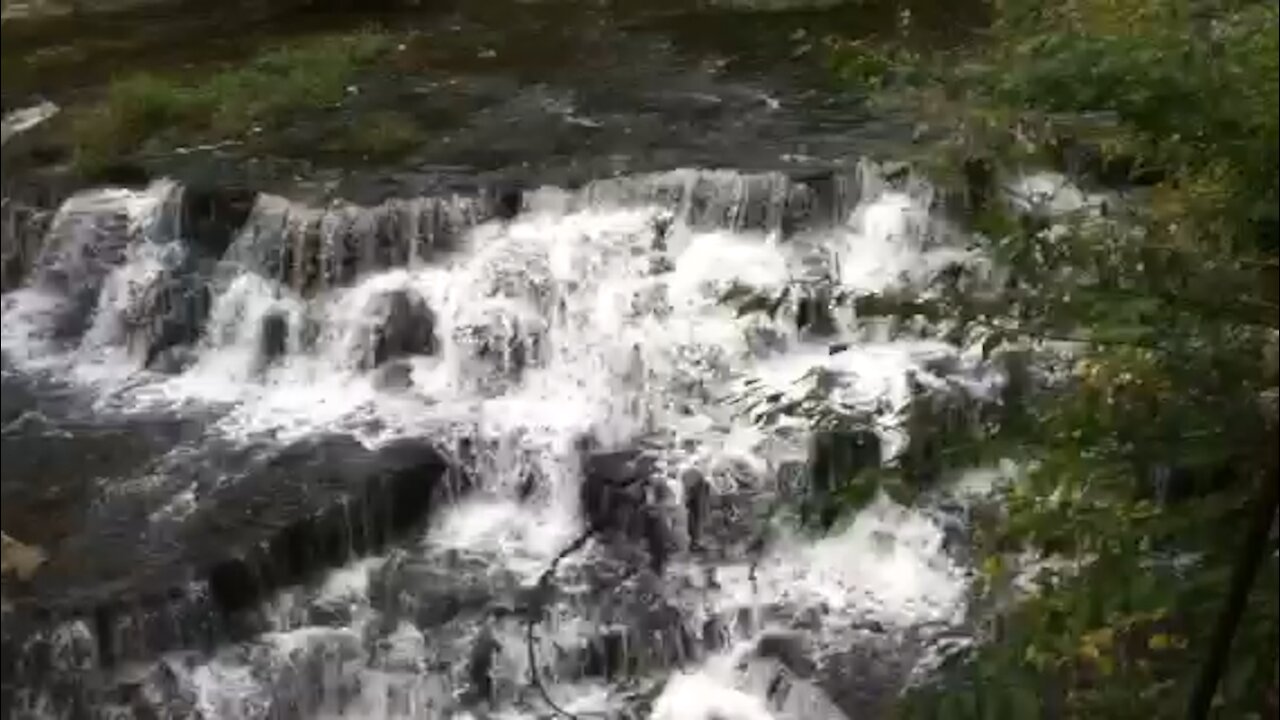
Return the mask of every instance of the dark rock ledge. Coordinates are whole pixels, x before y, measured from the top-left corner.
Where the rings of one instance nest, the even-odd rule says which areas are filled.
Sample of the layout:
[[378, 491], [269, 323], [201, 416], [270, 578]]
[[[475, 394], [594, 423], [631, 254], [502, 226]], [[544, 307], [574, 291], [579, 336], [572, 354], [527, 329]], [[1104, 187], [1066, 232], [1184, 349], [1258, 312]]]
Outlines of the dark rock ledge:
[[284, 447], [211, 448], [204, 445], [186, 458], [177, 450], [159, 461], [158, 477], [115, 482], [92, 499], [92, 507], [28, 578], [6, 575], [3, 633], [4, 706], [11, 707], [12, 693], [58, 674], [58, 628], [74, 622], [92, 632], [88, 659], [76, 667], [104, 671], [175, 649], [205, 650], [237, 635], [254, 608], [274, 590], [303, 581], [361, 555], [372, 553], [421, 526], [430, 511], [467, 484], [438, 450], [425, 440], [403, 439], [371, 451], [349, 437], [332, 435], [304, 440]]

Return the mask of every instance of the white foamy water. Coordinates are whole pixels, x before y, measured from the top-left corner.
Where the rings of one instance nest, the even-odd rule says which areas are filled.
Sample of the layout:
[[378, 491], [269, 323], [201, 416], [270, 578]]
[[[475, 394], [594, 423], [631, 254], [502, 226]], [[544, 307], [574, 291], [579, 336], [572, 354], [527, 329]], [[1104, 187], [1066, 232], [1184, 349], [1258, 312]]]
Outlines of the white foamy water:
[[[735, 284], [774, 294], [818, 268], [841, 289], [864, 292], [919, 286], [941, 268], [968, 257], [948, 243], [949, 231], [929, 214], [927, 192], [891, 189], [868, 170], [857, 207], [841, 222], [783, 239], [780, 217], [747, 218], [749, 201], [763, 193], [788, 193], [754, 177], [692, 171], [598, 184], [578, 194], [546, 189], [525, 198], [527, 211], [511, 221], [489, 221], [469, 230], [455, 249], [422, 262], [415, 244], [406, 264], [361, 274], [349, 284], [300, 285], [284, 270], [263, 275], [258, 242], [303, 217], [325, 231], [313, 212], [266, 195], [217, 272], [208, 319], [190, 363], [173, 375], [140, 368], [137, 327], [154, 291], [181, 262], [182, 246], [159, 233], [176, 188], [160, 183], [144, 192], [103, 191], [71, 199], [53, 225], [61, 243], [34, 285], [4, 297], [4, 351], [19, 368], [63, 375], [97, 393], [99, 406], [110, 411], [207, 406], [223, 409], [214, 430], [227, 438], [290, 440], [325, 431], [347, 431], [371, 447], [405, 435], [472, 440], [480, 485], [475, 495], [440, 513], [411, 556], [426, 564], [447, 556], [483, 581], [529, 586], [580, 530], [581, 438], [590, 435], [601, 449], [625, 448], [643, 440], [657, 447], [676, 511], [682, 506], [681, 468], [699, 467], [717, 493], [778, 492], [778, 467], [804, 455], [806, 432], [797, 426], [754, 428], [731, 400], [751, 381], [788, 396], [805, 392], [806, 377], [816, 366], [830, 372], [832, 400], [851, 410], [873, 410], [888, 457], [904, 446], [897, 416], [910, 399], [908, 373], [930, 379], [929, 361], [953, 355], [974, 392], [990, 390], [970, 359], [940, 341], [871, 339], [849, 314], [835, 316], [835, 336], [817, 339], [796, 328], [794, 308], [741, 318], [720, 297]], [[891, 628], [958, 622], [963, 614], [964, 576], [942, 549], [942, 532], [925, 514], [880, 500], [832, 536], [814, 541], [783, 532], [758, 559], [675, 560], [666, 593], [684, 608], [688, 625], [744, 612], [760, 621], [734, 632], [744, 643], [765, 624], [812, 611], [825, 615], [826, 637], [873, 622]], [[344, 606], [343, 627], [321, 627], [282, 611], [275, 632], [181, 671], [208, 717], [256, 717], [268, 714], [283, 682], [324, 688], [308, 705], [318, 716], [408, 717], [463, 716], [459, 698], [474, 634], [426, 636], [411, 623], [399, 623], [371, 647], [365, 638], [380, 616], [368, 586], [380, 563], [339, 570], [321, 590], [321, 602]], [[651, 710], [654, 720], [803, 717], [803, 709], [769, 709], [760, 687], [710, 665], [675, 674]], [[367, 367], [392, 296], [423, 300], [433, 316], [436, 352], [403, 360], [407, 381], [388, 386], [383, 369]], [[546, 708], [528, 688], [521, 622], [496, 622], [501, 649], [493, 673], [515, 685], [491, 717], [541, 717]], [[614, 711], [627, 700], [615, 688], [566, 675], [550, 688], [566, 707]], [[88, 326], [74, 343], [55, 331], [68, 306], [68, 282], [97, 288]], [[569, 608], [537, 636], [548, 656], [598, 631]], [[687, 202], [665, 203], [654, 187], [726, 187], [696, 223]], [[106, 217], [127, 231], [114, 261], [85, 255]], [[578, 573], [605, 549], [594, 544], [562, 565], [562, 573]], [[329, 249], [319, 256], [335, 277], [343, 261]], [[430, 659], [454, 659], [452, 671]], [[744, 537], [756, 529], [743, 517]]]

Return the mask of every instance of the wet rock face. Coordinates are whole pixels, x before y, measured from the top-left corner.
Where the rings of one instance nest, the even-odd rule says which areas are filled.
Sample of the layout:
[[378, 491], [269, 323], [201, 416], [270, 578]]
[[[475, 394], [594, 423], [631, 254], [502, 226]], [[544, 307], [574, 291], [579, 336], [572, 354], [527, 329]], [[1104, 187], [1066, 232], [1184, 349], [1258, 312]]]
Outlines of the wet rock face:
[[804, 229], [829, 226], [840, 221], [851, 207], [853, 198], [848, 197], [851, 189], [839, 174], [828, 171], [819, 171], [809, 174], [800, 174], [792, 178], [794, 189], [787, 197], [784, 219], [784, 233], [789, 235]]
[[128, 426], [122, 423], [91, 423], [63, 417], [60, 408], [34, 405], [22, 397], [27, 389], [7, 373], [2, 384], [5, 403], [4, 471], [0, 486], [0, 517], [5, 532], [27, 544], [42, 548], [48, 554], [81, 529], [86, 517], [100, 501], [102, 479], [140, 474], [169, 445], [180, 441], [189, 428], [163, 419]]
[[702, 473], [694, 469], [688, 469], [681, 476], [681, 480], [684, 487], [686, 526], [690, 550], [696, 551], [701, 549], [706, 525], [711, 511], [712, 494], [711, 489]]
[[411, 387], [413, 383], [412, 366], [402, 360], [393, 360], [379, 367], [373, 378], [374, 385], [378, 388], [384, 390], [401, 390]]
[[159, 182], [139, 192], [111, 188], [87, 190], [67, 198], [55, 212], [32, 208], [6, 198], [4, 211], [6, 267], [11, 282], [26, 279], [35, 288], [64, 298], [45, 326], [53, 338], [69, 345], [84, 342], [125, 346], [140, 366], [163, 369], [177, 365], [169, 355], [172, 349], [193, 344], [199, 338], [211, 304], [209, 273], [218, 253], [188, 240], [181, 231], [187, 215], [186, 194], [169, 183]]
[[185, 362], [180, 348], [194, 344], [199, 338], [212, 301], [210, 292], [204, 278], [193, 272], [180, 269], [167, 275], [152, 289], [144, 305], [130, 324], [128, 341], [131, 347], [139, 348], [143, 366], [168, 372], [180, 370]]
[[[907, 646], [884, 637], [865, 635], [818, 654], [814, 680], [832, 702], [848, 717], [889, 717], [918, 659], [919, 647]], [[850, 682], [850, 678], [857, 678], [858, 682]]]
[[91, 196], [68, 201], [54, 219], [46, 235], [33, 275], [33, 285], [59, 293], [69, 300], [59, 311], [53, 330], [56, 337], [68, 339], [81, 337], [92, 321], [102, 287], [109, 272], [125, 261], [127, 248], [133, 239], [128, 214], [122, 210], [103, 211], [100, 200]]
[[[171, 648], [208, 648], [231, 627], [225, 621], [255, 606], [267, 593], [383, 547], [419, 523], [450, 491], [443, 459], [428, 442], [401, 440], [374, 452], [343, 436], [306, 440], [283, 449], [239, 449], [168, 463], [156, 485], [121, 488], [102, 496], [96, 506], [68, 530], [60, 544], [13, 598], [14, 614], [6, 616], [5, 629], [16, 641], [50, 632], [49, 620], [80, 617], [92, 631], [97, 666], [111, 667], [127, 661], [144, 660]], [[30, 665], [20, 679], [25, 685], [48, 687], [44, 669]], [[184, 495], [197, 500], [183, 505]]]
[[479, 309], [476, 317], [457, 326], [452, 333], [452, 340], [465, 356], [466, 370], [482, 391], [500, 388], [507, 382], [519, 379], [526, 369], [541, 363], [546, 340], [547, 329], [545, 321], [537, 317], [517, 312], [496, 302], [493, 306]]
[[[223, 256], [223, 260], [265, 277], [279, 279], [304, 296], [355, 283], [358, 278], [390, 267], [400, 267], [432, 256], [436, 251], [451, 248], [468, 229], [496, 212], [475, 196], [429, 195], [404, 199], [392, 198], [370, 207], [342, 202], [323, 207], [312, 207], [276, 195], [259, 194]], [[220, 199], [211, 214], [209, 238], [202, 243], [214, 248], [221, 240], [222, 218], [240, 213], [240, 198]]]
[[611, 541], [629, 543], [644, 550], [651, 570], [659, 574], [676, 545], [666, 518], [664, 498], [665, 491], [656, 480], [653, 458], [638, 451], [622, 451], [590, 454], [586, 459], [583, 482], [580, 491], [580, 503], [589, 526], [595, 528], [599, 536]]
[[762, 636], [757, 642], [755, 653], [758, 657], [775, 659], [795, 675], [802, 677], [809, 677], [815, 672], [816, 666], [811, 657], [811, 649], [803, 635], [792, 632], [772, 632]]
[[[768, 626], [799, 627], [796, 614], [840, 615], [805, 597], [740, 599], [748, 563], [754, 576], [766, 544], [762, 509], [773, 505], [772, 448], [742, 456], [678, 429], [639, 441], [661, 453], [582, 451], [585, 482], [550, 471], [485, 486], [508, 500], [540, 508], [578, 489], [587, 523], [595, 532], [574, 562], [562, 563], [547, 601], [533, 600], [525, 567], [509, 566], [485, 547], [430, 538], [361, 579], [350, 577], [378, 560], [349, 565], [320, 585], [316, 573], [402, 539], [446, 491], [441, 460], [426, 443], [408, 441], [372, 452], [345, 438], [319, 438], [282, 449], [273, 443], [208, 451], [224, 437], [213, 431], [163, 447], [190, 453], [125, 473], [129, 481], [85, 491], [81, 512], [48, 561], [37, 568], [24, 611], [48, 598], [72, 598], [55, 611], [86, 627], [68, 645], [71, 655], [117, 669], [171, 647], [243, 652], [228, 668], [259, 683], [263, 691], [225, 714], [319, 715], [362, 710], [355, 696], [369, 690], [369, 671], [392, 667], [406, 685], [446, 677], [449, 699], [495, 712], [528, 700], [527, 671], [509, 658], [522, 652], [524, 616], [541, 613], [540, 652], [557, 696], [569, 696], [566, 683], [584, 677], [612, 682], [626, 692], [738, 645]], [[358, 361], [380, 387], [401, 387], [412, 380], [413, 356], [435, 352], [435, 319], [424, 297], [400, 284], [406, 275], [396, 272], [344, 296], [370, 298], [333, 333], [307, 330], [331, 319], [327, 304], [299, 310], [298, 293], [259, 295], [227, 311], [237, 350], [255, 351], [266, 365], [282, 362], [287, 352], [314, 350], [349, 372]], [[552, 315], [539, 304], [529, 265], [512, 262], [493, 292], [476, 292], [460, 313], [496, 307], [494, 324], [478, 312], [480, 371], [516, 374], [538, 360], [538, 321]], [[857, 683], [863, 670], [826, 671], [816, 632], [770, 633], [759, 640], [755, 660], [770, 670], [768, 699], [781, 707], [800, 702], [800, 687]], [[848, 478], [881, 461], [874, 437], [848, 433], [826, 435], [812, 458], [822, 491], [834, 495]], [[711, 221], [755, 229], [775, 228], [778, 215], [732, 208], [725, 197], [690, 210]], [[491, 438], [487, 427], [484, 442], [504, 443], [494, 468], [549, 467], [521, 457], [547, 451], [544, 436]], [[191, 246], [210, 256], [220, 250], [219, 199], [191, 200], [187, 212], [209, 223]], [[710, 397], [716, 387], [701, 380], [733, 367], [718, 351], [693, 349], [705, 365], [681, 371]], [[396, 256], [348, 254], [323, 277], [336, 283]], [[152, 328], [144, 336], [155, 365], [176, 354], [185, 337]], [[634, 364], [605, 371], [624, 375], [619, 385], [636, 387], [646, 371], [638, 348]], [[387, 650], [397, 635], [415, 635], [429, 647], [399, 657]], [[761, 336], [757, 352], [778, 352], [786, 339]], [[24, 668], [16, 674], [36, 686], [50, 670]], [[159, 715], [196, 707], [175, 701], [155, 706]], [[514, 608], [515, 622], [488, 615], [498, 604]], [[308, 243], [296, 258], [334, 258]], [[73, 659], [55, 669], [70, 678], [83, 663]], [[690, 553], [671, 563], [684, 532]], [[158, 316], [167, 300], [155, 299], [143, 315]], [[297, 278], [277, 275], [262, 280], [266, 287]], [[299, 276], [321, 277], [309, 259]], [[655, 246], [667, 243], [666, 229], [655, 228]], [[342, 238], [391, 236], [343, 231]], [[698, 470], [673, 479], [672, 467]], [[329, 345], [336, 336], [359, 347]], [[732, 421], [707, 432], [734, 431]], [[638, 419], [643, 401], [626, 410]], [[827, 717], [786, 710], [791, 717]], [[92, 688], [67, 690], [92, 698]]]
[[366, 347], [362, 348], [361, 367], [367, 369], [380, 366], [393, 359], [411, 355], [431, 355], [436, 351], [435, 316], [423, 298], [415, 292], [405, 289], [398, 289], [379, 295], [372, 300], [368, 308], [368, 315], [373, 325]]
[[25, 544], [11, 537], [7, 534], [0, 533], [0, 572], [7, 578], [12, 578], [23, 581], [32, 576], [45, 559], [45, 553], [37, 547]]
[[184, 236], [199, 253], [214, 258], [222, 257], [237, 233], [246, 222], [256, 200], [257, 193], [246, 188], [230, 187], [202, 187], [192, 186], [184, 189], [182, 201], [182, 227]]
[[836, 498], [864, 471], [880, 467], [882, 460], [881, 443], [876, 434], [868, 430], [844, 430], [817, 433], [811, 442], [808, 475], [808, 486], [802, 512], [807, 521], [814, 522], [825, 529], [831, 527], [841, 510]]
[[939, 481], [943, 475], [965, 460], [954, 452], [957, 448], [972, 447], [980, 434], [983, 413], [989, 410], [982, 400], [954, 387], [939, 390], [927, 388], [916, 377], [909, 380], [912, 396], [906, 415], [906, 428], [910, 439], [899, 460], [904, 479], [914, 487], [926, 487]]
[[590, 526], [598, 528], [603, 531], [626, 531], [632, 527], [645, 502], [645, 487], [649, 475], [653, 470], [652, 460], [635, 451], [624, 451], [593, 453], [585, 459], [585, 478], [580, 491], [581, 506]]
[[[212, 536], [229, 536], [218, 517], [224, 513], [246, 512], [240, 505], [254, 506], [249, 514], [257, 521], [258, 544], [247, 547], [242, 539], [237, 544], [244, 549], [238, 555], [211, 565], [209, 572], [210, 591], [218, 606], [228, 611], [246, 608], [276, 584], [298, 578], [384, 547], [389, 541], [421, 521], [434, 504], [452, 489], [443, 486], [445, 463], [430, 444], [419, 441], [399, 441], [374, 453], [347, 438], [336, 437], [296, 444], [250, 472], [251, 482], [240, 481], [205, 500], [186, 524], [196, 523], [193, 534], [207, 526]], [[295, 492], [309, 497], [282, 497], [284, 507], [274, 504], [268, 496], [275, 485], [293, 486]]]
[[21, 286], [29, 270], [39, 254], [42, 243], [53, 214], [51, 209], [29, 204], [6, 197], [0, 209], [0, 283], [0, 291], [8, 292]]
[[836, 334], [837, 330], [835, 319], [832, 312], [832, 303], [829, 290], [822, 288], [815, 288], [808, 296], [801, 298], [797, 304], [796, 313], [796, 319], [797, 329], [809, 336], [815, 338], [827, 338]]
[[512, 219], [520, 212], [522, 204], [522, 197], [520, 189], [512, 185], [506, 185], [495, 188], [492, 194], [492, 214], [499, 219]]
[[374, 365], [380, 365], [390, 359], [404, 355], [429, 355], [435, 353], [435, 316], [422, 297], [409, 291], [395, 291], [385, 296], [383, 308], [380, 313], [382, 322], [379, 331], [375, 331], [374, 350]]
[[258, 337], [258, 345], [256, 357], [257, 371], [262, 371], [279, 361], [287, 352], [287, 347], [289, 332], [288, 316], [282, 311], [277, 310], [269, 312], [262, 317]]

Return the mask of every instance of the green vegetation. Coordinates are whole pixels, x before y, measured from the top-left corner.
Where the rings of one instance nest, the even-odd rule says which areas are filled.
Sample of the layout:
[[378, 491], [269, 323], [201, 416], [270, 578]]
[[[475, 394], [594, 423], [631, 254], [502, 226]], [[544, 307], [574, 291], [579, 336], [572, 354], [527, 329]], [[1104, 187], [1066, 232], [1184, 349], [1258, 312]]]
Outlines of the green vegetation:
[[[1276, 717], [1279, 576], [1273, 538], [1267, 536], [1277, 508], [1277, 188], [1280, 183], [1277, 42], [1280, 14], [1275, 3], [1222, 0], [1075, 0], [1066, 3], [1002, 0], [985, 41], [961, 54], [925, 58], [903, 50], [901, 41], [827, 41], [834, 69], [854, 87], [887, 89], [886, 98], [927, 118], [933, 141], [920, 146], [937, 175], [969, 199], [966, 217], [1008, 276], [994, 289], [973, 278], [951, 276], [929, 303], [888, 298], [847, 298], [865, 311], [946, 321], [952, 336], [1025, 369], [1028, 359], [1048, 360], [1053, 340], [1078, 343], [1059, 378], [1037, 383], [1018, 372], [998, 421], [944, 427], [931, 454], [952, 471], [983, 457], [1014, 459], [1023, 470], [999, 491], [974, 527], [982, 575], [976, 594], [984, 643], [950, 661], [935, 684], [915, 690], [901, 704], [904, 718], [1007, 718]], [[1126, 187], [1125, 199], [1101, 215], [1047, 219], [990, 200], [1003, 182], [1024, 169], [1056, 164], [1086, 184]], [[863, 473], [847, 482], [846, 511], [868, 498], [868, 481], [900, 494], [915, 458], [907, 456], [888, 480]], [[793, 409], [829, 425], [823, 409]]]
[[[1280, 216], [1280, 8], [1269, 0], [991, 0], [991, 25], [972, 46], [934, 54], [922, 50], [909, 13], [886, 37], [824, 38], [820, 44], [840, 82], [923, 119], [919, 158], [935, 178], [967, 199], [964, 217], [1006, 275], [995, 286], [965, 275], [948, 275], [928, 301], [887, 297], [831, 298], [856, 304], [861, 317], [928, 318], [959, 342], [978, 346], [1010, 367], [1010, 386], [999, 412], [981, 416], [958, 405], [918, 403], [906, 419], [914, 441], [886, 473], [863, 442], [867, 419], [841, 416], [825, 404], [824, 378], [814, 373], [813, 392], [793, 402], [771, 397], [751, 408], [764, 423], [784, 413], [813, 419], [834, 458], [804, 513], [825, 524], [832, 509], [854, 511], [881, 490], [907, 501], [955, 470], [1007, 458], [1021, 470], [976, 515], [973, 529], [980, 577], [974, 599], [983, 643], [947, 662], [935, 682], [911, 691], [900, 706], [903, 718], [1155, 718], [1205, 715], [1191, 700], [1200, 687], [1213, 687], [1210, 714], [1224, 719], [1277, 717], [1280, 575], [1269, 529], [1276, 513]], [[143, 74], [118, 79], [98, 105], [72, 113], [77, 162], [89, 168], [153, 148], [225, 140], [253, 143], [292, 124], [302, 113], [343, 105], [356, 75], [388, 50], [387, 37], [371, 32], [309, 41], [199, 79]], [[1086, 185], [1127, 191], [1105, 214], [1050, 219], [1000, 203], [997, 188], [1027, 168], [1061, 168]], [[389, 111], [367, 115], [315, 149], [374, 158], [396, 155], [417, 142], [420, 130], [406, 114]], [[783, 300], [738, 296], [743, 312], [776, 312]], [[1066, 366], [1050, 380], [1034, 379], [1027, 368], [1052, 361]], [[1056, 348], [1062, 339], [1075, 344], [1064, 359]], [[795, 42], [807, 49], [817, 41], [801, 32]]]
[[419, 145], [423, 138], [423, 132], [411, 116], [399, 111], [376, 111], [361, 117], [324, 145], [325, 152], [377, 160], [395, 157]]
[[[282, 129], [304, 112], [333, 107], [343, 102], [357, 73], [385, 53], [391, 43], [389, 37], [374, 31], [362, 31], [351, 34], [314, 38], [258, 56], [250, 62], [196, 80], [142, 73], [113, 80], [100, 103], [76, 112], [71, 128], [77, 164], [88, 170], [139, 150], [236, 139], [249, 142]], [[384, 120], [372, 143], [382, 149], [388, 139], [400, 142], [408, 135], [402, 120], [396, 128]]]

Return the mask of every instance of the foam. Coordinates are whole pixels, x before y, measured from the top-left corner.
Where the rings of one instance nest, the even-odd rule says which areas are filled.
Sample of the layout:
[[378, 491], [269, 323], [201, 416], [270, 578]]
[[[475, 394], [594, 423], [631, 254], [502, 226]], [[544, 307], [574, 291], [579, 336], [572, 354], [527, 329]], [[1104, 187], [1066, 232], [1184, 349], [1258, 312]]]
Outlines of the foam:
[[[4, 352], [21, 368], [61, 372], [96, 393], [102, 406], [124, 411], [216, 406], [222, 411], [213, 431], [233, 440], [293, 439], [324, 431], [348, 431], [372, 447], [398, 437], [427, 435], [450, 445], [460, 434], [474, 439], [480, 471], [478, 493], [439, 515], [422, 544], [430, 552], [455, 551], [484, 559], [495, 574], [510, 574], [527, 586], [580, 530], [577, 440], [588, 433], [604, 448], [626, 447], [644, 438], [664, 437], [675, 464], [744, 465], [762, 483], [781, 462], [801, 456], [805, 434], [755, 427], [729, 400], [749, 380], [788, 393], [804, 393], [807, 374], [817, 366], [831, 373], [833, 400], [851, 410], [884, 408], [875, 421], [890, 456], [906, 443], [896, 418], [909, 399], [907, 373], [924, 371], [928, 360], [957, 352], [941, 342], [914, 340], [865, 342], [846, 321], [832, 340], [849, 346], [840, 353], [800, 335], [788, 310], [773, 318], [739, 317], [718, 299], [734, 283], [773, 293], [807, 273], [815, 246], [835, 258], [836, 280], [849, 290], [872, 292], [899, 285], [918, 286], [941, 267], [970, 257], [945, 245], [946, 229], [929, 215], [928, 197], [876, 186], [843, 223], [788, 243], [771, 229], [744, 229], [740, 192], [775, 192], [777, 177], [758, 187], [729, 173], [678, 172], [656, 178], [610, 181], [578, 194], [544, 192], [529, 199], [530, 211], [512, 220], [473, 227], [451, 256], [365, 274], [350, 285], [301, 293], [284, 279], [249, 272], [245, 241], [236, 244], [220, 272], [209, 320], [192, 365], [174, 376], [138, 369], [137, 353], [120, 346], [120, 318], [137, 305], [129, 289], [146, 285], [173, 262], [172, 249], [137, 245], [107, 275], [87, 342], [65, 349], [51, 339], [49, 322], [67, 303], [53, 288], [37, 284], [4, 297]], [[943, 553], [941, 531], [926, 515], [880, 498], [837, 533], [815, 542], [785, 534], [760, 561], [754, 581], [745, 562], [718, 569], [720, 587], [705, 600], [707, 613], [779, 605], [824, 608], [838, 626], [874, 621], [895, 627], [954, 622], [963, 614], [965, 576]], [[398, 289], [419, 294], [434, 311], [439, 354], [411, 360], [412, 387], [388, 391], [352, 362], [353, 350], [369, 328], [365, 309], [377, 295]], [[654, 710], [654, 720], [773, 719], [757, 693], [726, 685], [724, 678], [700, 670], [672, 678]], [[257, 715], [266, 691], [242, 659], [225, 653], [193, 669], [189, 680], [199, 691], [199, 708], [210, 717]], [[110, 190], [74, 199], [59, 215], [81, 217], [86, 206], [123, 212], [146, 238], [159, 231], [173, 188], [164, 184], [141, 194]], [[412, 685], [414, 713], [444, 697], [430, 676], [409, 683], [388, 669], [360, 670], [368, 717], [396, 714], [385, 705], [388, 685]], [[655, 200], [656, 188], [701, 186], [723, 184], [705, 215], [730, 218], [728, 228], [710, 228]], [[274, 667], [315, 642], [345, 642], [350, 629], [282, 628], [250, 651], [271, 654]], [[321, 594], [365, 608], [370, 565], [354, 565], [330, 576]], [[263, 368], [257, 356], [263, 317], [283, 313], [290, 329], [285, 356]], [[582, 707], [609, 704], [607, 688], [566, 688]], [[752, 345], [749, 334], [763, 329], [777, 334], [779, 347], [768, 355]], [[412, 655], [416, 630], [393, 633], [391, 644]], [[533, 499], [520, 498], [531, 474], [536, 479]]]

